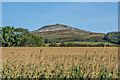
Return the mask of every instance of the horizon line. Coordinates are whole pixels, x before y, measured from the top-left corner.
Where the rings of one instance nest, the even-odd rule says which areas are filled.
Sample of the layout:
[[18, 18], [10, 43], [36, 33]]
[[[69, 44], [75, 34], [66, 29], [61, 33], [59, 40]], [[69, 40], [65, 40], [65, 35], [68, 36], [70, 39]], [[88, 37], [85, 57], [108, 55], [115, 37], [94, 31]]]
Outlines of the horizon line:
[[[54, 25], [58, 24], [63, 25], [69, 26], [74, 28], [78, 28], [77, 29], [86, 31], [96, 33], [101, 33], [106, 34], [110, 32], [120, 32], [120, 31], [113, 31], [103, 32], [99, 32], [91, 31], [83, 29], [80, 29], [80, 28], [69, 25], [57, 23], [55, 24], [44, 25], [40, 27], [37, 29], [35, 30], [37, 30], [45, 26]], [[27, 29], [27, 28], [20, 27], [14, 26], [13, 27], [16, 28], [14, 27], [19, 28]], [[1, 27], [5, 27], [8, 26], [12, 27], [12, 25], [11, 26], [9, 25], [5, 25]], [[28, 28], [28, 32], [29, 31], [31, 32], [32, 31], [36, 31], [34, 30], [30, 30]]]

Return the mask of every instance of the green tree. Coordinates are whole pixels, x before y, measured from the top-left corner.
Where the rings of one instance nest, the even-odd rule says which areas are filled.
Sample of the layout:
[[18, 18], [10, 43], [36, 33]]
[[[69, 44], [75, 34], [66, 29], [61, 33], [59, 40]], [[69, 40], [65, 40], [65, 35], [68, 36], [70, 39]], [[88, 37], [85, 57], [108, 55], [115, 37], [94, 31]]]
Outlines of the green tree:
[[44, 46], [44, 42], [42, 38], [42, 37], [39, 36], [31, 33], [26, 29], [18, 28], [15, 29], [13, 26], [12, 28], [9, 26], [5, 26], [7, 27], [3, 27], [1, 31], [2, 33], [1, 37], [2, 39], [2, 46], [5, 47], [12, 47], [10, 46], [15, 47], [39, 47]]
[[109, 42], [113, 43], [120, 44], [120, 32], [109, 32], [111, 33], [107, 33], [107, 35], [103, 38]]
[[6, 47], [10, 47], [13, 46], [13, 45], [15, 41], [14, 39], [15, 35], [14, 31], [14, 27], [11, 28], [10, 26], [5, 26], [7, 27], [2, 28], [2, 38], [1, 36], [2, 40], [2, 46]]
[[45, 40], [41, 39], [43, 38], [37, 35], [34, 35], [33, 33], [33, 39], [35, 40], [36, 44], [38, 47], [45, 46], [44, 41]]
[[42, 37], [39, 36], [25, 31], [25, 32], [22, 33], [15, 36], [16, 38], [16, 42], [15, 46], [26, 47], [40, 47], [44, 46], [44, 42], [42, 38]]
[[48, 39], [45, 39], [45, 43], [48, 43]]

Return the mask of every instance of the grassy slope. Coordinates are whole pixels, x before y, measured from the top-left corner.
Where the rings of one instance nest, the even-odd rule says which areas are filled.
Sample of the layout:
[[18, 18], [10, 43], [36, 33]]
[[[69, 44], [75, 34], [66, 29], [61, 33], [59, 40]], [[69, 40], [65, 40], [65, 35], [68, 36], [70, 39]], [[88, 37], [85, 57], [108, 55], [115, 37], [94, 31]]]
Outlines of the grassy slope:
[[[103, 39], [105, 34], [99, 34], [101, 33], [95, 34], [90, 35], [90, 32], [86, 31], [84, 31], [80, 30], [82, 31], [73, 30], [75, 31], [67, 29], [65, 30], [54, 31], [40, 32], [32, 32], [34, 33], [41, 36], [45, 39], [47, 39], [52, 42], [60, 42], [65, 41], [66, 42], [75, 41], [75, 39], [78, 39], [80, 41], [87, 41], [92, 38], [94, 38], [91, 40], [97, 40], [102, 41], [103, 40], [102, 37]], [[100, 39], [95, 39], [97, 37]]]

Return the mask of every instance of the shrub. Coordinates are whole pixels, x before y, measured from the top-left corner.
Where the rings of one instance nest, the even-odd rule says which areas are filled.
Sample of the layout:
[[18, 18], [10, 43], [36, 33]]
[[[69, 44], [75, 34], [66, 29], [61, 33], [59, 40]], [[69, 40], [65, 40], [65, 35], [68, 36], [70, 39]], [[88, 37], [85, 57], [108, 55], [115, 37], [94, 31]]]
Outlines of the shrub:
[[74, 47], [77, 46], [73, 43], [67, 43], [66, 46], [69, 47]]
[[57, 47], [59, 46], [55, 43], [52, 43], [48, 46], [51, 47]]
[[60, 47], [66, 47], [66, 44], [63, 42], [61, 42]]

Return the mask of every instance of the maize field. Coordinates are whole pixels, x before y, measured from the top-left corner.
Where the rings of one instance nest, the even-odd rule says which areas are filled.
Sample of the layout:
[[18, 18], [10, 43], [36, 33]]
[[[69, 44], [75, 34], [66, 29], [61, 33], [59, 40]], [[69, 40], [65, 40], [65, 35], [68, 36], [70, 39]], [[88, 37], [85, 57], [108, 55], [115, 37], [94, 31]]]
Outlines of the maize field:
[[2, 78], [119, 78], [118, 63], [118, 47], [3, 47], [2, 50]]

